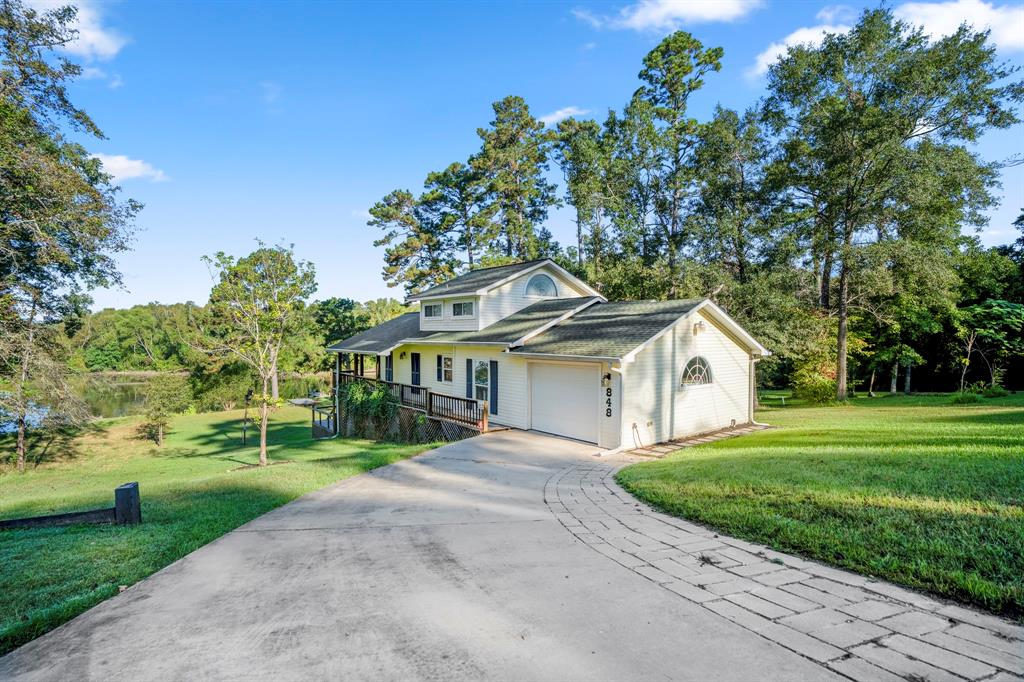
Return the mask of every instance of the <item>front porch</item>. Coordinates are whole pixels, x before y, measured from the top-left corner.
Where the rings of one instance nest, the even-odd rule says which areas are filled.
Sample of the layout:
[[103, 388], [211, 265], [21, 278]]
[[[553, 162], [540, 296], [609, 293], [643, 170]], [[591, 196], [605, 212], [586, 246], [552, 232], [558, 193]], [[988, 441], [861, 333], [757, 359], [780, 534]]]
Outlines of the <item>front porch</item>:
[[431, 390], [425, 387], [394, 382], [358, 374], [351, 370], [337, 372], [337, 381], [334, 391], [336, 395], [341, 386], [356, 382], [363, 382], [372, 386], [384, 386], [402, 406], [424, 412], [426, 416], [451, 421], [484, 432], [488, 431], [488, 402], [451, 395]]

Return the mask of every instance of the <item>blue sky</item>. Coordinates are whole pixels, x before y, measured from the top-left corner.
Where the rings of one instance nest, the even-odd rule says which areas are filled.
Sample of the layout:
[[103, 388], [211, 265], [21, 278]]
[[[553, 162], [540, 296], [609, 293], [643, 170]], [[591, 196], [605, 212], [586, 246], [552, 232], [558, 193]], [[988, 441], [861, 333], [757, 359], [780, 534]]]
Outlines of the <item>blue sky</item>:
[[[490, 103], [508, 94], [523, 95], [537, 117], [572, 109], [602, 118], [608, 108], [620, 108], [635, 90], [642, 57], [673, 28], [687, 29], [706, 45], [725, 48], [724, 66], [693, 99], [693, 115], [705, 120], [716, 103], [742, 110], [764, 94], [763, 68], [784, 43], [815, 40], [825, 28], [843, 31], [863, 5], [737, 0], [709, 2], [647, 1], [612, 3], [581, 1], [564, 3], [284, 3], [90, 2], [81, 6], [82, 39], [69, 49], [89, 76], [72, 87], [75, 101], [92, 115], [110, 139], [88, 144], [118, 176], [125, 194], [146, 203], [132, 251], [119, 257], [125, 288], [93, 292], [97, 307], [207, 299], [211, 281], [199, 257], [221, 250], [241, 255], [252, 249], [255, 237], [294, 244], [298, 256], [316, 263], [320, 297], [343, 296], [361, 300], [400, 293], [381, 282], [382, 252], [371, 245], [378, 233], [365, 225], [367, 208], [393, 188], [419, 189], [427, 172], [465, 158], [479, 147], [475, 130], [491, 120]], [[939, 34], [964, 21], [991, 27], [1002, 58], [1024, 65], [1024, 4], [957, 0], [891, 4], [901, 14]], [[1024, 205], [1024, 166], [1003, 172], [1003, 201], [981, 238], [987, 244], [1005, 243], [1015, 234], [1009, 225]], [[1023, 150], [1021, 129], [991, 133], [976, 148], [993, 161]], [[572, 240], [567, 212], [555, 212], [547, 224], [564, 244]]]

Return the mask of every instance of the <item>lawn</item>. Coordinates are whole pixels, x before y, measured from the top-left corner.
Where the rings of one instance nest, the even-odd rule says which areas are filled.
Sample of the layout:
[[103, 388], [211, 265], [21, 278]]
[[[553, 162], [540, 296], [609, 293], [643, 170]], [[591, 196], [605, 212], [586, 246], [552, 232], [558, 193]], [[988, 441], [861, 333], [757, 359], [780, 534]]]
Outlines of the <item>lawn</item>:
[[964, 602], [1019, 619], [1024, 618], [1024, 393], [967, 406], [951, 406], [949, 396], [863, 398], [835, 407], [782, 406], [777, 397], [758, 413], [758, 419], [778, 428], [674, 453], [662, 460], [634, 465], [618, 473], [618, 481], [630, 492], [663, 511], [700, 522], [731, 535]]
[[[249, 432], [249, 447], [240, 446], [240, 411], [179, 416], [162, 448], [137, 438], [135, 419], [105, 421], [73, 439], [52, 444], [44, 462], [21, 475], [6, 467], [0, 475], [0, 519], [113, 506], [113, 488], [128, 481], [139, 481], [144, 522], [139, 526], [83, 525], [42, 529], [0, 531], [0, 655], [42, 634], [118, 592], [119, 586], [132, 584], [242, 524], [301, 495], [328, 484], [421, 452], [430, 446], [385, 444], [362, 440], [310, 441], [309, 410], [286, 406], [273, 415], [269, 433], [271, 466], [264, 469], [240, 468], [257, 461], [257, 433]], [[11, 438], [0, 439], [0, 460], [10, 453]]]

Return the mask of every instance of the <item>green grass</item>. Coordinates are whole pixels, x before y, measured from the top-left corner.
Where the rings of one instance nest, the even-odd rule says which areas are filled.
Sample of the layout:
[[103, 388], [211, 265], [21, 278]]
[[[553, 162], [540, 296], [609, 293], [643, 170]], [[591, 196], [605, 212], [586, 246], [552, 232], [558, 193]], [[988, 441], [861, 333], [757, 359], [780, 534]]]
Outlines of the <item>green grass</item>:
[[757, 418], [779, 428], [677, 452], [660, 461], [632, 465], [619, 473], [618, 480], [631, 493], [665, 512], [701, 522], [728, 534], [975, 605], [1019, 619], [1024, 617], [1024, 393], [971, 405], [951, 406], [949, 395], [855, 399], [847, 405], [813, 408], [769, 395]]
[[[118, 586], [132, 584], [242, 524], [301, 495], [334, 482], [421, 452], [430, 446], [385, 444], [362, 440], [311, 441], [308, 410], [288, 406], [274, 413], [269, 431], [271, 461], [291, 461], [261, 469], [237, 469], [257, 461], [256, 434], [249, 432], [249, 447], [240, 447], [240, 411], [190, 415], [177, 418], [163, 448], [135, 438], [136, 419], [111, 420], [74, 437], [50, 443], [43, 462], [20, 475], [7, 466], [0, 474], [0, 519], [113, 506], [113, 488], [128, 481], [139, 481], [144, 522], [139, 526], [83, 525], [43, 529], [0, 531], [0, 655], [42, 634], [118, 592]], [[0, 460], [11, 452], [11, 438], [0, 439]]]

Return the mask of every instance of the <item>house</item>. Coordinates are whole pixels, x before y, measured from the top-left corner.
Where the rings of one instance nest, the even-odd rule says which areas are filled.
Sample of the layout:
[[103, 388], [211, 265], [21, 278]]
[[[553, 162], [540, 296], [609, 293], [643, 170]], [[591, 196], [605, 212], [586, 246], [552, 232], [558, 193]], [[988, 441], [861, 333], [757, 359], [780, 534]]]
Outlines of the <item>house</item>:
[[399, 386], [405, 403], [419, 395], [450, 396], [487, 410], [489, 423], [539, 431], [593, 443], [609, 449], [638, 447], [753, 421], [754, 362], [770, 353], [710, 300], [607, 301], [601, 294], [549, 259], [474, 270], [408, 298], [420, 304], [418, 312], [411, 312], [328, 347], [337, 354], [337, 380], [365, 373], [365, 356], [376, 356], [381, 379]]

